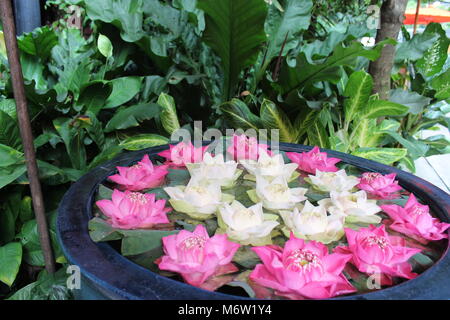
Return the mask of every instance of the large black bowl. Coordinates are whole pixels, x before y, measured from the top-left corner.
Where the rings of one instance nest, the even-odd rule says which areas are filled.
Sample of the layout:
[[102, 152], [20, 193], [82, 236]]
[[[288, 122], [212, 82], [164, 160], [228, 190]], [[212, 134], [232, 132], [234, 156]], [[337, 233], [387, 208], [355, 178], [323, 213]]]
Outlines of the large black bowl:
[[[246, 299], [242, 297], [206, 291], [154, 273], [136, 264], [122, 256], [107, 243], [96, 243], [91, 240], [88, 230], [88, 223], [92, 216], [92, 206], [99, 185], [114, 172], [117, 166], [127, 166], [140, 160], [144, 154], [149, 154], [150, 158], [155, 157], [163, 150], [168, 149], [167, 145], [124, 154], [92, 170], [71, 187], [60, 204], [57, 225], [58, 239], [66, 257], [71, 264], [79, 266], [81, 273], [81, 288], [75, 292], [78, 299]], [[334, 299], [450, 299], [450, 249], [449, 245], [440, 260], [416, 278], [395, 286], [365, 294], [341, 297]], [[415, 176], [395, 168], [371, 161], [339, 152], [326, 150], [330, 156], [340, 158], [343, 162], [357, 167], [363, 170], [378, 172], [383, 174], [396, 173], [400, 185], [426, 202], [440, 219], [445, 222], [450, 222], [450, 197], [446, 192]], [[290, 152], [307, 152], [312, 148], [308, 146], [280, 143], [280, 150]]]

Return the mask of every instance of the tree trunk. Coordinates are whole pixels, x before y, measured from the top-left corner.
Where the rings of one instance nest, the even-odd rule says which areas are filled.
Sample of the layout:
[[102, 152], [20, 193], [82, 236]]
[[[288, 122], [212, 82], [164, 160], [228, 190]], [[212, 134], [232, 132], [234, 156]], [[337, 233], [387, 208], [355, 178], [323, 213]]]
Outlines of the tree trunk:
[[[381, 20], [381, 26], [377, 33], [376, 44], [388, 38], [392, 38], [397, 40], [403, 22], [408, 0], [385, 0], [382, 5], [380, 14]], [[377, 60], [370, 63], [369, 71], [374, 79], [374, 92], [379, 94], [380, 98], [385, 100], [389, 99], [389, 94], [391, 87], [391, 72], [393, 67], [395, 54], [395, 46], [388, 45], [383, 48], [380, 58]]]

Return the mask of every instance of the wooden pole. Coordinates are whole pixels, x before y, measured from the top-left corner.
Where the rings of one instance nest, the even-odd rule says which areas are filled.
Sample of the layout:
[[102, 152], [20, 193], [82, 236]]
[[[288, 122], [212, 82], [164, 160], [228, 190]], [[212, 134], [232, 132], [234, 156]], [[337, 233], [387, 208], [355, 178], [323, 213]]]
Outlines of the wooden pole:
[[415, 18], [413, 33], [414, 34], [416, 34], [417, 30], [417, 28], [419, 17], [421, 2], [421, 0], [418, 0], [417, 3]]
[[0, 0], [0, 14], [3, 25], [4, 36], [10, 68], [11, 77], [19, 124], [26, 161], [28, 177], [29, 179], [33, 206], [37, 222], [41, 245], [44, 256], [46, 270], [50, 273], [55, 273], [55, 263], [48, 229], [42, 192], [40, 183], [32, 132], [25, 92], [22, 71], [19, 56], [14, 19], [11, 0]]
[[[381, 8], [380, 17], [381, 21], [380, 28], [377, 33], [376, 40], [376, 44], [388, 38], [397, 39], [404, 20], [408, 0], [385, 0]], [[385, 100], [389, 100], [389, 98], [391, 87], [391, 74], [394, 62], [396, 47], [392, 45], [386, 45], [382, 50], [380, 58], [370, 63], [369, 72], [372, 76], [374, 80], [374, 92], [379, 94], [380, 99]]]

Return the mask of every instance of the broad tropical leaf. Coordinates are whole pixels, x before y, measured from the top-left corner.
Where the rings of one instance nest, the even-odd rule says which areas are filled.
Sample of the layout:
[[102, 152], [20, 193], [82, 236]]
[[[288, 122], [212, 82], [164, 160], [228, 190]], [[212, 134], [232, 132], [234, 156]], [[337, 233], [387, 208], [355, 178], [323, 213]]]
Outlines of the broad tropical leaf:
[[286, 63], [283, 67], [280, 74], [279, 81], [276, 85], [277, 90], [282, 94], [287, 94], [294, 90], [302, 88], [309, 84], [321, 81], [328, 81], [336, 84], [341, 79], [341, 66], [351, 66], [355, 64], [357, 57], [364, 57], [372, 61], [377, 59], [380, 55], [383, 47], [388, 44], [395, 44], [395, 41], [389, 39], [379, 43], [372, 49], [365, 49], [361, 43], [353, 42], [351, 46], [347, 47], [340, 45], [336, 48], [332, 55], [322, 63], [316, 64], [312, 64], [308, 63], [305, 54], [301, 53], [297, 59], [296, 68], [290, 68]]
[[280, 142], [295, 143], [297, 139], [297, 134], [293, 128], [291, 122], [284, 112], [271, 101], [265, 99], [261, 106], [260, 113], [260, 117], [265, 129], [278, 129], [280, 133], [279, 132]]
[[99, 34], [97, 42], [97, 46], [99, 51], [104, 57], [109, 58], [113, 55], [113, 46], [111, 42], [108, 37], [104, 36], [106, 35]]
[[112, 91], [110, 95], [107, 99], [103, 108], [106, 109], [110, 108], [114, 108], [124, 104], [129, 101], [140, 91], [142, 79], [141, 77], [123, 77], [121, 78], [117, 78], [111, 81], [110, 84], [112, 87]]
[[318, 117], [320, 113], [316, 110], [310, 110], [306, 115], [300, 114], [296, 119], [294, 123], [294, 128], [297, 132], [297, 141], [304, 135], [305, 135], [307, 131], [314, 123]]
[[345, 97], [346, 96], [350, 98], [345, 101], [344, 107], [345, 113], [345, 122], [350, 123], [354, 118], [357, 113], [364, 109], [368, 101], [373, 89], [373, 80], [371, 75], [367, 73], [363, 70], [352, 73], [349, 79], [344, 93]]
[[103, 108], [107, 100], [110, 96], [112, 92], [112, 85], [106, 81], [92, 81], [83, 87], [80, 92], [80, 96], [76, 104], [85, 110], [92, 112], [95, 116]]
[[18, 124], [16, 120], [12, 118], [6, 113], [0, 110], [0, 144], [6, 145], [14, 149], [19, 150], [22, 148], [22, 143]]
[[157, 102], [161, 108], [161, 112], [160, 117], [162, 125], [166, 132], [170, 134], [174, 133], [176, 130], [180, 129], [180, 125], [178, 119], [175, 103], [173, 97], [164, 93], [160, 93], [159, 97]]
[[9, 115], [12, 118], [16, 120], [17, 118], [16, 106], [15, 101], [14, 99], [5, 99], [1, 101], [0, 102], [0, 111], [2, 111]]
[[22, 259], [22, 247], [20, 243], [16, 242], [11, 242], [0, 248], [0, 281], [4, 283], [9, 286], [11, 286], [16, 278], [17, 274], [19, 270]]
[[48, 26], [43, 26], [45, 27], [38, 28], [32, 32], [22, 35], [18, 40], [18, 46], [20, 50], [34, 56], [39, 56], [41, 60], [46, 60], [50, 56], [52, 48], [58, 43], [58, 37], [54, 29]]
[[351, 154], [357, 156], [364, 158], [375, 161], [385, 164], [390, 165], [403, 159], [407, 154], [407, 150], [399, 148], [360, 148]]
[[249, 129], [253, 129], [257, 130], [263, 127], [262, 124], [261, 119], [252, 113], [245, 103], [238, 99], [234, 99], [225, 103], [220, 106], [220, 110], [224, 113], [224, 116], [227, 121], [231, 125], [236, 129], [240, 128], [244, 130]]
[[245, 68], [253, 64], [257, 57], [261, 44], [265, 41], [266, 37], [264, 30], [264, 24], [267, 13], [267, 6], [264, 0], [198, 0], [198, 7], [204, 11], [206, 15], [206, 29], [204, 33], [205, 41], [216, 53], [221, 59], [224, 79], [223, 90], [223, 96], [224, 100], [228, 100], [233, 96], [240, 72]]
[[377, 147], [380, 142], [381, 138], [383, 137], [384, 133], [380, 133], [378, 129], [376, 124], [377, 120], [375, 119], [366, 119], [368, 118], [357, 121], [355, 131], [350, 142], [352, 150], [359, 148], [368, 147]]
[[325, 128], [321, 122], [318, 118], [314, 122], [311, 127], [307, 129], [307, 134], [310, 146], [311, 145], [313, 145], [318, 146], [322, 148], [329, 148], [330, 145], [328, 135]]
[[406, 139], [399, 134], [399, 133], [391, 131], [385, 131], [385, 133], [389, 135], [402, 145], [403, 147], [407, 148], [408, 152], [412, 159], [417, 159], [426, 155], [427, 151], [429, 150], [429, 146], [423, 142], [417, 140], [411, 137], [411, 141]]
[[436, 89], [435, 97], [436, 99], [443, 100], [450, 98], [450, 69], [445, 72], [432, 80], [431, 82], [431, 86], [435, 91]]
[[389, 101], [397, 103], [409, 107], [409, 112], [416, 115], [422, 112], [424, 108], [430, 104], [431, 99], [423, 96], [413, 91], [408, 91], [401, 89], [395, 89], [397, 90], [392, 90], [390, 96]]
[[22, 163], [25, 163], [24, 157], [22, 152], [20, 152], [13, 148], [9, 146], [2, 144], [0, 144], [0, 168], [2, 167], [6, 167]]
[[398, 116], [406, 114], [408, 112], [409, 108], [403, 105], [396, 103], [388, 101], [382, 100], [374, 100], [369, 102], [365, 109], [358, 114], [363, 118], [372, 119], [384, 116]]
[[127, 150], [133, 151], [140, 150], [156, 146], [167, 144], [170, 140], [168, 138], [155, 134], [142, 134], [140, 135], [133, 136], [126, 139], [120, 143], [120, 146]]
[[[26, 166], [23, 162], [22, 164], [10, 165], [12, 166], [4, 167], [0, 166], [0, 189], [4, 187], [13, 182], [25, 173], [27, 169], [26, 170]], [[24, 162], [24, 160], [21, 161]]]
[[439, 34], [439, 39], [436, 40], [431, 48], [427, 50], [422, 59], [417, 61], [416, 66], [418, 69], [424, 76], [429, 77], [438, 74], [442, 69], [447, 60], [448, 56], [448, 51], [450, 40], [447, 36], [445, 31], [439, 23], [430, 23], [427, 27], [423, 33], [428, 33]]
[[433, 45], [439, 38], [439, 34], [432, 32], [422, 32], [424, 33], [414, 35], [412, 39], [408, 41], [404, 41], [397, 46], [395, 58], [395, 62], [412, 61], [416, 61], [422, 58], [424, 55]]
[[119, 109], [110, 121], [106, 124], [105, 132], [110, 132], [114, 130], [125, 129], [132, 127], [138, 126], [140, 122], [154, 118], [160, 111], [160, 106], [154, 103], [145, 103], [131, 106], [130, 106]]
[[[265, 59], [261, 61], [260, 65], [255, 66], [257, 73], [256, 77], [258, 82], [263, 76], [265, 71], [272, 60], [272, 59], [280, 54], [284, 57], [288, 51], [296, 47], [299, 41], [298, 33], [308, 28], [310, 24], [311, 12], [313, 5], [311, 0], [287, 0], [282, 12], [274, 6], [270, 6], [267, 20], [265, 26], [265, 30], [269, 37], [267, 41], [268, 45], [266, 52], [264, 53]], [[282, 53], [281, 50], [284, 43], [284, 47]]]
[[101, 21], [113, 24], [121, 30], [121, 35], [122, 39], [128, 42], [135, 42], [142, 38], [144, 34], [142, 27], [143, 18], [142, 5], [143, 0], [84, 0], [86, 7], [86, 12], [90, 19], [95, 20], [101, 20]]
[[87, 159], [86, 151], [84, 143], [85, 131], [80, 127], [76, 127], [72, 125], [72, 119], [68, 118], [58, 118], [53, 120], [53, 124], [56, 130], [64, 142], [68, 154], [71, 162], [74, 168], [80, 170], [84, 169], [86, 166], [86, 157]]

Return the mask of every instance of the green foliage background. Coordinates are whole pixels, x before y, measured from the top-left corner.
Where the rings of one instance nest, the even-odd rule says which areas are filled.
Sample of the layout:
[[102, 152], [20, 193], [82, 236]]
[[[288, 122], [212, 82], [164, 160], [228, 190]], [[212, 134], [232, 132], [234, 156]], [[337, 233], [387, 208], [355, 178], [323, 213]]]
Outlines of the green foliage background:
[[[86, 172], [126, 150], [136, 150], [168, 143], [172, 132], [181, 127], [191, 129], [194, 120], [203, 121], [203, 128], [279, 129], [282, 142], [317, 145], [413, 170], [416, 158], [450, 151], [449, 142], [443, 135], [420, 140], [417, 132], [441, 124], [449, 128], [450, 72], [448, 54], [449, 40], [440, 24], [431, 24], [421, 33], [412, 36], [403, 28], [403, 42], [387, 39], [373, 47], [364, 47], [359, 39], [375, 35], [376, 31], [367, 27], [369, 1], [273, 0], [271, 6], [262, 0], [70, 0], [53, 0], [46, 4], [60, 9], [62, 19], [22, 36], [18, 40], [40, 171], [57, 263], [64, 264], [65, 260], [56, 241], [54, 223], [58, 203], [69, 186]], [[0, 46], [0, 297], [15, 299], [59, 299], [71, 296], [64, 285], [64, 267], [53, 277], [41, 271], [44, 264], [32, 207], [5, 49]], [[391, 101], [383, 101], [372, 93], [373, 79], [367, 72], [369, 62], [378, 58], [383, 47], [388, 44], [397, 46]], [[66, 10], [82, 14], [83, 30], [68, 26]]]

